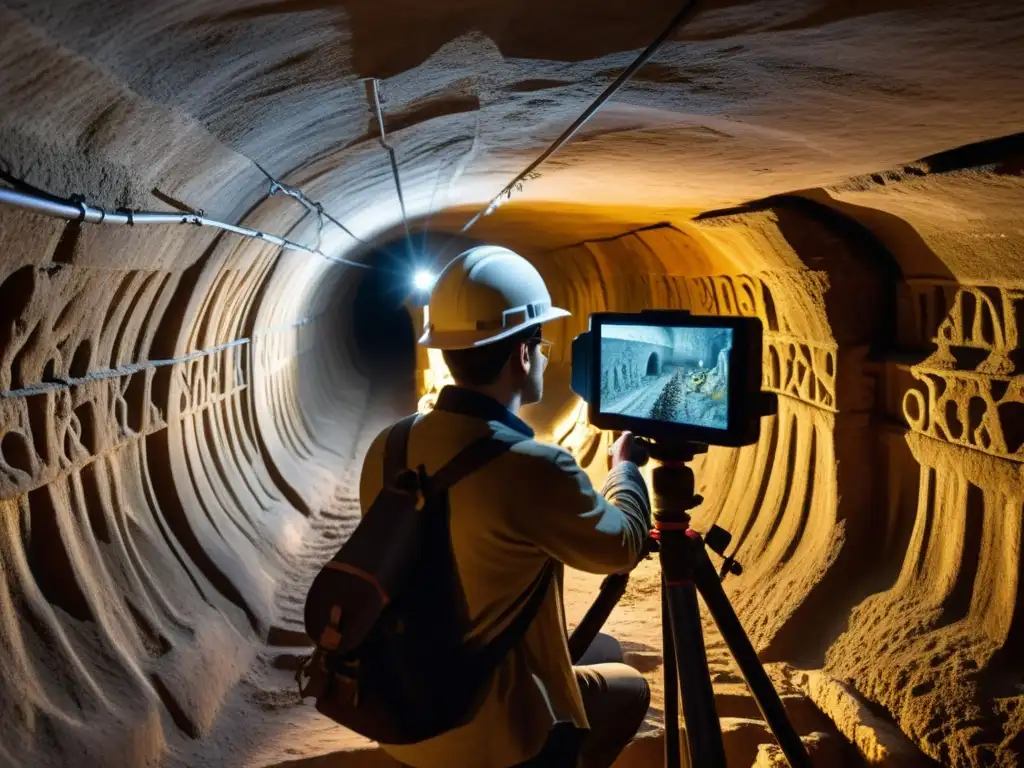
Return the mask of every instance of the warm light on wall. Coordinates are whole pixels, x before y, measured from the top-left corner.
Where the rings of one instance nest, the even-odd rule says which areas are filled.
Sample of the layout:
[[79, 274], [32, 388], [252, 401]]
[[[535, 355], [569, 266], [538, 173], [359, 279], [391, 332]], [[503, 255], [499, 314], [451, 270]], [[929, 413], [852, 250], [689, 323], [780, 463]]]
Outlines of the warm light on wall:
[[455, 383], [439, 349], [427, 349], [428, 367], [423, 372], [423, 376], [421, 388], [421, 395], [418, 405], [419, 413], [426, 413], [432, 410], [438, 394], [443, 387]]
[[[437, 349], [426, 349], [427, 365], [421, 372], [420, 396], [417, 409], [421, 413], [426, 413], [433, 409], [438, 394], [443, 387], [455, 382], [443, 358], [442, 351]], [[429, 307], [423, 306], [422, 311], [423, 327], [425, 328], [429, 322]]]
[[592, 450], [595, 440], [600, 441], [602, 436], [602, 432], [590, 424], [588, 412], [588, 404], [580, 398], [576, 398], [575, 403], [564, 418], [556, 424], [552, 432], [553, 441], [569, 452], [579, 461]]

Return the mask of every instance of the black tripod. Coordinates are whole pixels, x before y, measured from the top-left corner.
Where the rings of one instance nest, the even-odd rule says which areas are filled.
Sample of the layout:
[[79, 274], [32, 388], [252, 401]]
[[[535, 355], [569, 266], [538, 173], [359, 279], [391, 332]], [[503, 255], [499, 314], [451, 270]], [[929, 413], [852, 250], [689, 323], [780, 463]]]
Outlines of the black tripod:
[[[703, 500], [694, 494], [694, 472], [685, 464], [707, 448], [691, 442], [672, 445], [648, 443], [649, 454], [661, 463], [653, 471], [655, 533], [649, 551], [659, 551], [662, 579], [662, 613], [665, 703], [665, 768], [681, 768], [678, 701], [682, 700], [689, 764], [695, 768], [726, 768], [725, 754], [704, 643], [697, 592], [701, 594], [764, 717], [792, 768], [810, 768], [810, 759], [720, 583], [728, 573], [740, 574], [741, 566], [724, 553], [732, 535], [715, 525], [703, 538], [689, 527], [688, 511]], [[570, 638], [569, 645], [574, 664], [589, 646], [625, 590], [629, 575], [618, 574], [605, 578], [598, 597]], [[720, 572], [716, 570], [707, 553], [705, 545], [726, 559]]]

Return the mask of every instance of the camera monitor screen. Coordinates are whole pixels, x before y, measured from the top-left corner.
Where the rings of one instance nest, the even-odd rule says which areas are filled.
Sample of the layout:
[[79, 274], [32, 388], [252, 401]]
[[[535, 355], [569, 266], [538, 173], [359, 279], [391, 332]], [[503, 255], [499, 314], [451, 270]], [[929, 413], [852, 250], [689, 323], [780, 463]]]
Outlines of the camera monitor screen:
[[600, 402], [600, 413], [717, 430], [727, 430], [729, 426], [729, 377], [734, 332], [732, 328], [714, 327], [678, 327], [659, 325], [615, 324], [606, 322], [600, 326]]

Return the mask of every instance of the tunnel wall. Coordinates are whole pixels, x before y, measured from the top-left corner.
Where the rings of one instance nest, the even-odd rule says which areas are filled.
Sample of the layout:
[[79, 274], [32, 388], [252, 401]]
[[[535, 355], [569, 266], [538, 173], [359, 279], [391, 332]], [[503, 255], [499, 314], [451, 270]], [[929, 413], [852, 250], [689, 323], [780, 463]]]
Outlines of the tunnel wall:
[[[309, 527], [308, 518], [350, 487], [360, 422], [325, 432], [320, 425], [365, 409], [369, 384], [346, 361], [334, 317], [323, 329], [323, 312], [337, 279], [327, 261], [215, 230], [179, 226], [115, 227], [59, 221], [5, 207], [0, 208], [0, 649], [0, 765], [138, 765], [160, 761], [174, 745], [207, 737], [225, 701], [253, 663], [257, 647], [285, 627], [277, 588]], [[14, 108], [0, 114], [3, 172], [63, 199], [79, 193], [95, 204], [164, 210], [177, 200], [217, 218], [312, 243], [317, 227], [302, 205], [280, 195], [269, 198], [267, 178], [247, 157], [226, 146], [197, 121], [143, 97], [96, 64], [59, 45], [2, 8], [0, 100]], [[335, 353], [318, 362], [310, 354], [328, 343]], [[59, 92], [31, 85], [43, 81], [65, 83]]]
[[[7, 244], [34, 242], [34, 250], [3, 262], [0, 293], [5, 308], [0, 385], [0, 506], [3, 510], [1, 598], [5, 604], [2, 655], [3, 749], [0, 762], [61, 763], [83, 753], [99, 764], [136, 764], [158, 758], [176, 734], [198, 738], [209, 730], [225, 696], [250, 666], [257, 641], [266, 637], [277, 617], [276, 584], [307, 528], [305, 515], [320, 505], [340, 481], [317, 462], [325, 457], [300, 413], [297, 368], [315, 338], [316, 318], [276, 317], [277, 328], [257, 323], [258, 300], [281, 257], [276, 248], [205, 233], [107, 230], [61, 223], [7, 210], [0, 211], [0, 238]], [[172, 263], [172, 254], [196, 254], [192, 264]]]
[[[1018, 176], [992, 178], [983, 170], [954, 176], [891, 175], [700, 217], [693, 228], [660, 227], [533, 256], [552, 284], [555, 301], [573, 311], [555, 345], [556, 365], [568, 365], [570, 343], [592, 311], [679, 307], [705, 314], [760, 316], [765, 328], [763, 387], [780, 395], [778, 415], [763, 419], [760, 442], [738, 450], [712, 448], [702, 462], [697, 482], [706, 502], [694, 513], [701, 528], [716, 522], [734, 533], [732, 549], [746, 568], [728, 589], [763, 658], [828, 669], [879, 705], [930, 755], [950, 764], [1011, 764], [1020, 753], [1021, 706], [1021, 544], [1022, 390], [1021, 323], [1020, 234], [998, 218], [1022, 195]], [[567, 395], [552, 437], [574, 452], [596, 478], [603, 476], [605, 436], [593, 430], [579, 401]], [[988, 182], [1006, 186], [999, 206], [974, 205], [972, 226], [960, 231], [906, 198], [910, 191], [943, 201]]]
[[847, 630], [828, 651], [827, 664], [843, 672], [896, 716], [902, 727], [939, 759], [954, 764], [1014, 764], [1024, 752], [1021, 688], [1023, 666], [1019, 650], [1024, 645], [1021, 520], [1024, 513], [1024, 402], [1021, 330], [1024, 324], [1023, 232], [1009, 221], [1024, 200], [1020, 149], [1006, 153], [1006, 143], [984, 143], [927, 159], [921, 168], [903, 169], [854, 180], [829, 192], [831, 207], [864, 223], [900, 264], [894, 349], [878, 371], [875, 405], [886, 449], [886, 503], [876, 545], [888, 566], [876, 589], [853, 609]]

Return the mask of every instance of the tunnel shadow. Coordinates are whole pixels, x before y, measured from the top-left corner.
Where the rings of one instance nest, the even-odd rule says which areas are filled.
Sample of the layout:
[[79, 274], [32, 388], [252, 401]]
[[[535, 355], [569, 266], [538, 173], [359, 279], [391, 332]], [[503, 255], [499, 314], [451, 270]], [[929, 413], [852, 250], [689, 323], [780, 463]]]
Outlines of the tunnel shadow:
[[864, 233], [865, 241], [871, 244], [870, 252], [876, 254], [886, 254], [890, 264], [895, 265], [888, 273], [898, 279], [911, 276], [953, 280], [955, 276], [910, 223], [899, 217], [879, 209], [855, 204], [836, 199], [820, 188], [796, 193], [798, 197], [812, 202], [832, 212], [858, 228]]
[[[836, 201], [823, 190], [813, 189], [773, 199], [783, 236], [805, 260], [812, 258], [812, 252], [801, 239], [800, 222], [793, 213], [813, 219], [848, 245], [848, 263], [841, 266], [836, 277], [859, 272], [870, 276], [867, 284], [854, 280], [849, 284], [837, 283], [830, 312], [830, 325], [836, 325], [832, 317], [854, 320], [847, 334], [833, 330], [841, 347], [867, 344], [869, 360], [879, 363], [896, 355], [906, 358], [908, 350], [899, 350], [899, 292], [905, 278], [905, 268], [914, 273], [922, 270], [936, 277], [950, 275], [948, 269], [907, 221], [875, 209], [863, 209]], [[875, 403], [868, 449], [872, 482], [864, 521], [855, 532], [848, 528], [849, 555], [835, 563], [831, 588], [816, 590], [797, 610], [779, 638], [783, 645], [800, 643], [798, 628], [816, 624], [821, 628], [813, 644], [805, 645], [805, 657], [817, 667], [823, 665], [828, 648], [847, 630], [855, 607], [870, 596], [895, 585], [914, 529], [914, 510], [902, 509], [889, 545], [890, 556], [874, 558], [867, 566], [862, 553], [870, 550], [873, 531], [883, 529], [889, 509], [887, 490], [891, 487], [890, 474], [898, 469], [889, 465], [886, 438], [880, 428], [886, 419], [882, 403]], [[929, 352], [909, 350], [914, 363], [922, 361]], [[841, 464], [847, 447], [844, 440], [835, 447]], [[914, 258], [912, 263], [906, 262], [908, 252]], [[844, 414], [837, 414], [837, 427]], [[867, 332], [858, 339], [860, 329]]]
[[[339, 297], [334, 314], [339, 330], [338, 337], [351, 336], [350, 356], [353, 367], [370, 381], [404, 385], [406, 381], [412, 391], [416, 367], [416, 330], [406, 304], [412, 288], [411, 280], [415, 269], [401, 240], [376, 249], [366, 261], [374, 268], [365, 271], [351, 299]], [[344, 329], [352, 329], [349, 336]]]
[[927, 168], [929, 173], [947, 173], [974, 168], [989, 167], [996, 175], [1024, 175], [1024, 131], [965, 145], [921, 158], [920, 163]]
[[[609, 2], [595, 3], [590, 0], [568, 0], [554, 5], [543, 0], [520, 0], [515, 3], [495, 3], [491, 0], [472, 0], [447, 7], [410, 0], [280, 0], [219, 15], [216, 21], [240, 21], [313, 11], [338, 11], [337, 26], [353, 46], [352, 68], [357, 76], [387, 78], [419, 66], [443, 46], [463, 36], [482, 33], [507, 57], [556, 61], [579, 61], [597, 58], [610, 53], [645, 48], [661, 31], [678, 8], [661, 0], [641, 0], [628, 6]], [[579, 35], [579, 25], [584, 18], [592, 31], [589, 35]]]
[[[624, 51], [635, 51], [648, 46], [665, 27], [681, 5], [665, 0], [640, 0], [627, 4], [605, 0], [564, 0], [558, 3], [534, 0], [500, 3], [489, 0], [469, 0], [448, 4], [426, 3], [413, 0], [274, 0], [258, 5], [198, 19], [195, 24], [240, 21], [319, 11], [338, 12], [337, 28], [353, 47], [351, 65], [356, 76], [387, 78], [419, 66], [443, 46], [467, 35], [482, 34], [491, 40], [505, 58], [559, 62], [585, 61]], [[848, 18], [917, 6], [920, 0], [871, 0], [862, 3], [801, 4], [773, 14], [732, 9], [745, 6], [755, 10], [760, 4], [751, 0], [719, 0], [698, 9], [698, 17], [691, 27], [676, 35], [676, 39], [718, 41], [757, 32], [802, 30]], [[657, 62], [646, 67], [639, 77], [652, 81], [674, 82], [687, 76]], [[559, 80], [533, 80], [532, 89], [561, 84]], [[579, 33], [584, 20], [588, 34]]]

